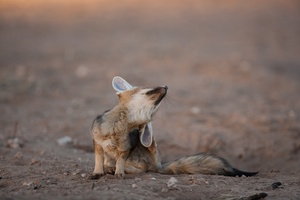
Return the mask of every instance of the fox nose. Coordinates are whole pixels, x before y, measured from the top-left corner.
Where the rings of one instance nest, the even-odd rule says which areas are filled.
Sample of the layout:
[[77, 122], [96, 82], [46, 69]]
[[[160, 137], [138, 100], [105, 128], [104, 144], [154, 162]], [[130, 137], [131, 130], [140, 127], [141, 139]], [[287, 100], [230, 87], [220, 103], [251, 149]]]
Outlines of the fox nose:
[[157, 87], [151, 90], [146, 93], [147, 95], [158, 94], [158, 93], [165, 94], [167, 93], [168, 87], [166, 86], [160, 86], [162, 87]]
[[161, 88], [161, 92], [163, 89], [165, 93], [167, 93], [168, 87], [169, 86], [162, 86]]

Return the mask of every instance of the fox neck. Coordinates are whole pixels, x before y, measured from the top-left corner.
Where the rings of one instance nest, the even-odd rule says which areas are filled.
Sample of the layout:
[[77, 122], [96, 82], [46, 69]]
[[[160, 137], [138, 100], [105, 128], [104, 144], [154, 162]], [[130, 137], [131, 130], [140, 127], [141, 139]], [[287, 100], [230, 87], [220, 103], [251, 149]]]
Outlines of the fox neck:
[[150, 120], [142, 119], [140, 119], [135, 116], [130, 112], [126, 106], [122, 104], [117, 104], [108, 114], [110, 119], [108, 120], [110, 121], [114, 124], [111, 125], [114, 127], [114, 132], [126, 132], [126, 133], [130, 132], [134, 129], [138, 129], [142, 126], [152, 120], [148, 119]]

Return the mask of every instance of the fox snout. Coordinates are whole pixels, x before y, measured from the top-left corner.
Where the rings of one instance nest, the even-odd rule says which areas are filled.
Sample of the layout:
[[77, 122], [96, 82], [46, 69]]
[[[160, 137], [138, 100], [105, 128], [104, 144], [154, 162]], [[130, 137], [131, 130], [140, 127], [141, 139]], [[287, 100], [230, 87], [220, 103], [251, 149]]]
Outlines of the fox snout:
[[167, 86], [163, 86], [161, 87], [157, 87], [147, 92], [146, 95], [151, 96], [153, 95], [153, 98], [158, 95], [158, 96], [154, 103], [155, 106], [159, 104], [164, 97], [166, 96], [168, 88]]
[[167, 93], [168, 87], [169, 86], [163, 86], [161, 87], [157, 87], [151, 90], [146, 93], [148, 95], [160, 93]]

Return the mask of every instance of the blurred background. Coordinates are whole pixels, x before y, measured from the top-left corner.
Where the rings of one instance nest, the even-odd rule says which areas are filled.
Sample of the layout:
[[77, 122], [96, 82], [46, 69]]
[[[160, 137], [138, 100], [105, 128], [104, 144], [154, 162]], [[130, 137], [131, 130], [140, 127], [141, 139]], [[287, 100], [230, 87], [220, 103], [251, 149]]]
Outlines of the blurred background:
[[[149, 86], [168, 85], [169, 89], [168, 97], [163, 103], [154, 120], [154, 133], [162, 153], [163, 160], [168, 161], [184, 155], [200, 152], [209, 152], [225, 157], [236, 166], [246, 170], [300, 172], [300, 84], [300, 3], [296, 0], [235, 1], [204, 0], [200, 1], [184, 0], [145, 1], [131, 0], [120, 1], [100, 0], [83, 1], [79, 0], [0, 0], [0, 146], [6, 162], [22, 148], [24, 156], [51, 161], [54, 158], [58, 160], [81, 158], [91, 172], [93, 167], [92, 141], [89, 131], [93, 119], [99, 114], [115, 105], [118, 101], [111, 84], [112, 77], [118, 75], [124, 78], [133, 85]], [[67, 137], [73, 148], [66, 148], [56, 141]]]

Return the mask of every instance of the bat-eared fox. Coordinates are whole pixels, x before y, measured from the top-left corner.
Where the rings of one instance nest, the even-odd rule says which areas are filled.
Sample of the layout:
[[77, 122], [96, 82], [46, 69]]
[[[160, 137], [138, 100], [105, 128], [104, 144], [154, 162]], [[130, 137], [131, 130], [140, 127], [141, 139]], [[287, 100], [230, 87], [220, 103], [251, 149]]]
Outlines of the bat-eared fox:
[[112, 83], [113, 88], [116, 90], [119, 98], [119, 103], [111, 109], [98, 116], [94, 121], [92, 125], [92, 133], [95, 156], [95, 167], [91, 179], [97, 179], [107, 173], [113, 173], [118, 178], [124, 178], [125, 174], [135, 174], [145, 172], [155, 172], [165, 174], [206, 174], [232, 176], [253, 176], [259, 172], [244, 172], [233, 167], [224, 159], [217, 156], [203, 153], [184, 157], [169, 163], [162, 164], [159, 151], [153, 134], [151, 122], [160, 105], [162, 100], [166, 95], [168, 90], [168, 86], [163, 86], [151, 88], [139, 87], [134, 87], [120, 77], [114, 77]]

